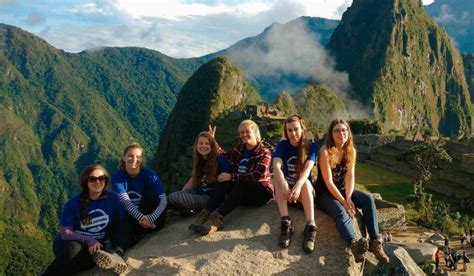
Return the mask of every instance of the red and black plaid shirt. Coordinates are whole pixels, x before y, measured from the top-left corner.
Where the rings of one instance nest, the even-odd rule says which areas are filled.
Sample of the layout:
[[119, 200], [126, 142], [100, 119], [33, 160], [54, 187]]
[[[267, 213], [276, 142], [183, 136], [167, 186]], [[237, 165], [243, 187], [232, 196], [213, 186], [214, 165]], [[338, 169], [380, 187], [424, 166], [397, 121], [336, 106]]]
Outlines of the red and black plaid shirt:
[[247, 173], [237, 173], [242, 156], [242, 153], [245, 148], [245, 143], [239, 143], [230, 152], [225, 152], [220, 146], [217, 153], [223, 154], [229, 162], [232, 170], [231, 177], [231, 182], [260, 182], [269, 192], [273, 194], [273, 186], [271, 182], [270, 170], [271, 154], [270, 150], [265, 147], [262, 143], [259, 143], [255, 149], [252, 152], [247, 165]]

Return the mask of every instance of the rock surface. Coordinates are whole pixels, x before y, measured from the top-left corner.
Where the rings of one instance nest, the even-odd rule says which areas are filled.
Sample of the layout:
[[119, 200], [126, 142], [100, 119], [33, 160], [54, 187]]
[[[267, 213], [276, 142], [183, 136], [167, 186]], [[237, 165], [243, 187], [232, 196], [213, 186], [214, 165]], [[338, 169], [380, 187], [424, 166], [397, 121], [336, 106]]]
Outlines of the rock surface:
[[[258, 208], [239, 207], [224, 218], [224, 227], [221, 231], [202, 237], [187, 229], [189, 224], [194, 221], [194, 217], [186, 218], [171, 217], [164, 229], [155, 234], [150, 235], [126, 253], [130, 270], [128, 275], [159, 274], [273, 274], [277, 273], [296, 275], [306, 274], [323, 275], [361, 275], [361, 265], [355, 263], [351, 254], [347, 251], [334, 222], [320, 210], [316, 209], [316, 221], [318, 228], [318, 233], [316, 239], [315, 251], [311, 254], [304, 253], [301, 247], [302, 241], [302, 234], [305, 222], [303, 210], [290, 208], [290, 215], [294, 223], [295, 230], [290, 247], [286, 249], [280, 249], [277, 244], [279, 232], [279, 217], [275, 201]], [[103, 275], [108, 272], [93, 269], [86, 275]], [[354, 220], [355, 228], [359, 228]]]
[[433, 261], [434, 261], [434, 255], [438, 247], [434, 245], [429, 243], [392, 243], [390, 244], [397, 245], [403, 247], [417, 264], [429, 263]]
[[[375, 259], [370, 257], [369, 261], [366, 261], [366, 270], [364, 271], [364, 275], [426, 275], [423, 271], [413, 260], [405, 249], [401, 247], [394, 245], [388, 244], [384, 244], [384, 251], [386, 252], [390, 259], [389, 263], [385, 264], [379, 264]], [[370, 269], [370, 273], [367, 273], [368, 269]]]
[[380, 231], [391, 231], [398, 230], [396, 231], [404, 230], [406, 224], [405, 211], [403, 206], [399, 204], [393, 203], [383, 200], [375, 199], [376, 209], [377, 207], [378, 222]]

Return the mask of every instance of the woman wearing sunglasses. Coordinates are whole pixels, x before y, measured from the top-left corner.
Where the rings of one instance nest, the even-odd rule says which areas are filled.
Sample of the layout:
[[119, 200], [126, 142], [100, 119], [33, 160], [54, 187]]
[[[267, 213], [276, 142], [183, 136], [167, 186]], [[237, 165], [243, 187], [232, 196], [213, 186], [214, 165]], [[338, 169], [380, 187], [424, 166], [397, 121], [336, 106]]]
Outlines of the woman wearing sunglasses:
[[111, 181], [113, 190], [119, 194], [120, 201], [128, 213], [128, 222], [124, 225], [130, 238], [130, 245], [135, 244], [144, 234], [153, 232], [162, 228], [165, 222], [166, 215], [165, 210], [167, 203], [166, 195], [158, 175], [152, 170], [145, 167], [145, 161], [143, 158], [143, 148], [137, 143], [132, 143], [125, 148], [122, 157], [119, 161], [119, 170], [113, 174]]
[[273, 164], [275, 179], [275, 188], [276, 200], [281, 218], [281, 233], [279, 239], [279, 246], [286, 249], [290, 244], [291, 237], [293, 234], [293, 225], [290, 219], [288, 211], [288, 202], [293, 204], [299, 207], [303, 207], [306, 219], [306, 223], [303, 234], [303, 249], [306, 253], [310, 253], [314, 251], [314, 245], [316, 234], [316, 227], [314, 215], [314, 191], [310, 174], [315, 163], [318, 150], [316, 144], [307, 140], [305, 122], [303, 118], [298, 115], [291, 115], [286, 120], [284, 126], [284, 136], [286, 139], [279, 142], [274, 153]]
[[[352, 252], [357, 263], [364, 261], [364, 255], [367, 250], [373, 252], [378, 261], [386, 264], [389, 260], [382, 247], [382, 240], [378, 229], [377, 214], [373, 196], [355, 188], [355, 174], [356, 152], [353, 142], [352, 134], [348, 123], [342, 119], [336, 119], [331, 122], [327, 132], [324, 145], [321, 149], [318, 159], [318, 177], [316, 183], [316, 206], [323, 210], [328, 215], [335, 220], [338, 230]], [[355, 216], [356, 208], [362, 209], [363, 215], [363, 219], [370, 237], [369, 245], [365, 238], [356, 239], [355, 232], [352, 223], [352, 218]]]
[[[224, 155], [230, 164], [230, 169], [231, 173], [221, 172], [217, 177], [217, 182], [209, 199], [205, 208], [199, 214], [195, 223], [189, 226], [189, 228], [203, 235], [219, 230], [223, 225], [224, 216], [228, 214], [240, 204], [246, 205], [257, 206], [263, 205], [273, 198], [273, 188], [270, 177], [270, 171], [271, 151], [263, 145], [258, 126], [253, 120], [245, 120], [240, 123], [238, 130], [241, 142], [230, 151], [226, 153], [219, 147], [218, 152]], [[215, 133], [215, 128], [210, 127], [209, 131], [214, 138]]]
[[61, 217], [61, 228], [53, 243], [54, 260], [42, 275], [69, 275], [92, 267], [96, 264], [102, 269], [112, 269], [117, 273], [126, 272], [127, 266], [122, 257], [126, 248], [127, 239], [121, 229], [124, 213], [117, 194], [105, 190], [109, 179], [107, 171], [100, 165], [91, 165], [81, 173], [80, 180], [81, 192], [66, 203], [63, 209]]

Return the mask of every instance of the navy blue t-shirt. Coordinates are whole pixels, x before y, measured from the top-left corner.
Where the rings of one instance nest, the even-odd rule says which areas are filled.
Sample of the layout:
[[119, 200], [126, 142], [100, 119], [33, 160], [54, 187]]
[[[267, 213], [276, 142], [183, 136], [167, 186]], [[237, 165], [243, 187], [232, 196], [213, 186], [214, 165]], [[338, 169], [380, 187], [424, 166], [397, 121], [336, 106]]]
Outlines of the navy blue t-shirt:
[[[218, 170], [217, 174], [224, 172], [230, 173], [231, 171], [230, 165], [228, 160], [223, 156], [221, 155], [217, 155], [218, 161]], [[207, 176], [203, 175], [203, 179], [201, 181], [200, 185], [197, 189], [197, 193], [201, 195], [208, 195], [211, 193], [212, 189], [212, 183], [207, 183], [205, 177]]]
[[136, 177], [132, 177], [124, 170], [120, 170], [113, 174], [111, 181], [112, 185], [112, 189], [119, 194], [126, 192], [134, 205], [139, 206], [139, 205], [144, 194], [145, 190], [152, 192], [158, 195], [164, 194], [164, 189], [161, 182], [160, 178], [154, 171], [147, 168], [142, 168], [139, 173]]
[[[287, 140], [283, 140], [278, 143], [274, 154], [274, 158], [281, 158], [283, 165], [283, 173], [287, 181], [290, 186], [294, 186], [298, 180], [298, 176], [296, 172], [297, 161], [298, 155], [298, 148], [291, 145], [291, 143]], [[316, 157], [318, 153], [318, 149], [316, 143], [311, 143], [309, 150], [308, 156], [307, 160], [316, 161]]]
[[249, 150], [246, 148], [244, 148], [243, 152], [242, 150], [242, 155], [241, 159], [239, 163], [238, 173], [245, 174], [243, 173], [247, 173], [248, 168], [247, 168], [249, 160], [253, 152], [253, 150]]
[[83, 225], [80, 219], [81, 215], [80, 196], [77, 195], [67, 201], [63, 209], [60, 223], [61, 227], [72, 227], [73, 231], [79, 234], [81, 234], [97, 240], [102, 239], [106, 236], [106, 233], [113, 220], [120, 220], [124, 213], [123, 209], [117, 194], [113, 192], [106, 191], [104, 196], [102, 196], [95, 200], [90, 200], [88, 205], [84, 210], [91, 215], [91, 223], [87, 225]]

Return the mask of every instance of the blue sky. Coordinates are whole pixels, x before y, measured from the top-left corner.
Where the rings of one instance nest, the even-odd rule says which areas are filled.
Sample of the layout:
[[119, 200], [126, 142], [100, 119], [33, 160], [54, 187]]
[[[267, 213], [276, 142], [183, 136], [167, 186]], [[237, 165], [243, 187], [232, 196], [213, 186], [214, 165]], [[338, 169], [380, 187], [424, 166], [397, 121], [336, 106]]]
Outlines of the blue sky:
[[[16, 26], [39, 36], [55, 47], [70, 52], [78, 52], [103, 46], [135, 46], [153, 49], [173, 57], [193, 57], [200, 56], [226, 48], [241, 39], [259, 34], [268, 26], [274, 22], [285, 23], [300, 16], [313, 16], [338, 19], [353, 0], [215, 0], [201, 1], [179, 0], [64, 0], [60, 1], [50, 0], [23, 1], [19, 0], [0, 0], [0, 22]], [[430, 4], [433, 0], [423, 0], [424, 4]]]

